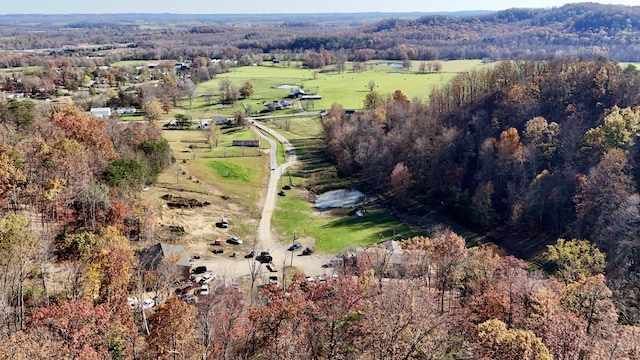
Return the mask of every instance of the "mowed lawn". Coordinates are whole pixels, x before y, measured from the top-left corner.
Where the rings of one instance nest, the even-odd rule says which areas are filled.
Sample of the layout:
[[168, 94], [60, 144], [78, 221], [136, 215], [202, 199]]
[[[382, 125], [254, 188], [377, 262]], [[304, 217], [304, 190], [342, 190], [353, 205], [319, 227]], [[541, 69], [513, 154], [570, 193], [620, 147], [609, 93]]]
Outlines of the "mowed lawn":
[[[166, 130], [162, 133], [169, 143], [176, 158], [177, 164], [162, 175], [158, 181], [167, 184], [179, 183], [181, 188], [187, 188], [197, 191], [208, 191], [203, 184], [213, 184], [228, 196], [238, 199], [250, 212], [256, 213], [261, 191], [268, 180], [267, 166], [269, 158], [258, 148], [247, 148], [227, 146], [235, 139], [254, 139], [255, 133], [250, 129], [233, 128], [224, 131], [218, 147], [210, 148], [205, 142], [206, 138], [203, 130]], [[269, 147], [269, 142], [263, 141], [260, 146]], [[186, 174], [182, 175], [178, 167], [182, 167]]]
[[[375, 207], [367, 208], [367, 211], [363, 217], [349, 216], [349, 208], [321, 212], [314, 209], [307, 199], [305, 190], [294, 188], [287, 196], [278, 198], [275, 211], [272, 220], [272, 225], [276, 230], [279, 240], [289, 241], [295, 232], [299, 237], [310, 237], [315, 239], [315, 250], [328, 253], [337, 252], [347, 249], [373, 244], [387, 240], [398, 240], [407, 238], [412, 236], [409, 228], [402, 224], [397, 218], [390, 216], [387, 209]], [[295, 184], [298, 179], [293, 179]]]
[[[316, 69], [305, 69], [298, 67], [289, 67], [268, 65], [239, 67], [228, 73], [220, 74], [215, 79], [199, 84], [197, 90], [197, 96], [192, 106], [208, 113], [231, 115], [236, 110], [250, 107], [252, 111], [264, 109], [264, 103], [285, 98], [294, 89], [278, 87], [285, 85], [302, 87], [307, 93], [320, 95], [323, 99], [315, 101], [309, 110], [318, 110], [329, 109], [334, 102], [340, 104], [347, 109], [362, 109], [364, 99], [369, 90], [369, 82], [375, 83], [374, 90], [383, 95], [390, 94], [400, 89], [409, 99], [418, 98], [426, 101], [432, 89], [445, 84], [458, 73], [493, 65], [483, 64], [481, 60], [457, 60], [455, 61], [442, 61], [442, 71], [438, 73], [422, 73], [418, 71], [421, 62], [413, 61], [410, 70], [390, 66], [393, 62], [380, 61], [367, 63], [367, 71], [353, 73], [349, 63], [346, 71], [339, 73], [327, 68], [323, 73]], [[255, 94], [248, 99], [242, 99], [233, 107], [217, 107], [207, 105], [206, 94], [219, 94], [220, 83], [224, 79], [230, 79], [238, 89], [246, 82], [252, 83]], [[219, 99], [215, 96], [214, 103]]]
[[[387, 210], [373, 206], [367, 209], [367, 213], [362, 217], [349, 216], [349, 208], [326, 211], [317, 211], [310, 202], [306, 186], [311, 179], [294, 176], [300, 171], [292, 170], [293, 175], [284, 174], [281, 185], [292, 183], [294, 188], [288, 190], [286, 196], [277, 198], [276, 207], [272, 220], [272, 225], [279, 241], [288, 241], [292, 238], [294, 231], [298, 236], [315, 238], [315, 249], [321, 252], [332, 253], [339, 252], [349, 248], [367, 245], [390, 239], [402, 239], [412, 236], [409, 228], [403, 225], [397, 218], [390, 216]], [[321, 133], [322, 129], [319, 116], [308, 117], [294, 118], [285, 124], [284, 119], [276, 119], [265, 121], [268, 126], [272, 127], [296, 144], [298, 140], [317, 138]], [[305, 158], [303, 167], [313, 167], [314, 171], [319, 171], [327, 165], [322, 160]]]

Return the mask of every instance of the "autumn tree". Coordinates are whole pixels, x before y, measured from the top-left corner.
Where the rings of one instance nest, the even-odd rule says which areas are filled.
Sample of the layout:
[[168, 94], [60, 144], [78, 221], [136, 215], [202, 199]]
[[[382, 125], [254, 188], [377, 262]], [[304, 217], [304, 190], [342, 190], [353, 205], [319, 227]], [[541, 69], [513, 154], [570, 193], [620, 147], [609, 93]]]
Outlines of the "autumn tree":
[[237, 126], [246, 127], [248, 124], [248, 122], [246, 118], [246, 114], [244, 110], [236, 110], [238, 111], [234, 112], [234, 120]]
[[519, 329], [507, 329], [506, 325], [499, 320], [493, 319], [477, 325], [477, 337], [481, 352], [485, 358], [511, 360], [551, 360], [551, 355], [541, 339], [537, 337], [533, 332]]
[[239, 291], [233, 287], [227, 286], [221, 284], [211, 288], [212, 294], [196, 305], [198, 313], [195, 325], [197, 330], [196, 338], [202, 350], [202, 358], [213, 358], [224, 359], [232, 357], [237, 352], [241, 346], [241, 341], [244, 337], [247, 329], [247, 313], [245, 307], [244, 295]]
[[209, 146], [210, 150], [218, 146], [218, 141], [222, 138], [222, 134], [220, 128], [214, 123], [216, 122], [212, 122], [212, 124], [205, 129], [204, 130], [206, 138], [207, 143]]
[[150, 333], [148, 339], [150, 352], [156, 359], [172, 359], [176, 360], [196, 357], [201, 353], [199, 347], [195, 342], [196, 332], [194, 325], [196, 309], [176, 297], [172, 297], [159, 306], [158, 310], [150, 317]]
[[483, 245], [469, 248], [469, 254], [463, 265], [463, 273], [461, 281], [461, 302], [467, 308], [469, 308], [468, 303], [473, 300], [476, 296], [484, 294], [496, 281], [496, 272], [500, 263], [501, 257], [496, 253], [496, 249], [490, 245]]
[[558, 124], [554, 122], [549, 123], [544, 117], [534, 117], [525, 124], [524, 136], [531, 145], [532, 149], [530, 153], [530, 160], [533, 164], [538, 163], [537, 159], [545, 160], [546, 164], [544, 165], [549, 165], [556, 152], [558, 144], [558, 136], [560, 132], [560, 128]]
[[382, 105], [384, 100], [381, 95], [374, 91], [371, 91], [365, 96], [363, 108], [370, 110], [373, 110]]
[[421, 358], [439, 358], [452, 355], [456, 350], [452, 343], [452, 338], [449, 332], [450, 319], [446, 315], [440, 314], [437, 308], [437, 299], [425, 288], [414, 283], [397, 281], [380, 292], [368, 299], [368, 304], [362, 326], [365, 336], [361, 337], [363, 358], [380, 359], [387, 359], [402, 358], [406, 359]]
[[598, 337], [605, 337], [611, 334], [612, 327], [616, 322], [618, 317], [615, 308], [611, 299], [612, 294], [610, 289], [607, 287], [605, 278], [601, 273], [572, 283], [567, 286], [562, 295], [561, 303], [563, 308], [576, 314], [586, 321], [585, 332], [586, 334]]
[[581, 240], [573, 239], [569, 241], [559, 238], [555, 245], [549, 245], [547, 251], [549, 260], [555, 262], [558, 268], [556, 276], [566, 284], [576, 281], [583, 280], [590, 276], [602, 273], [605, 268], [605, 254], [600, 251], [597, 247], [586, 240]]
[[411, 279], [422, 279], [427, 287], [431, 287], [432, 272], [431, 251], [431, 239], [423, 236], [417, 236], [405, 240], [401, 243], [403, 248], [403, 277]]
[[493, 206], [493, 202], [492, 198], [494, 194], [494, 189], [493, 182], [489, 181], [478, 185], [471, 199], [471, 217], [474, 222], [486, 228], [490, 227], [494, 223], [497, 214]]
[[[133, 252], [127, 248], [112, 246], [109, 250], [105, 250], [93, 257], [92, 264], [99, 264], [100, 279], [98, 295], [101, 302], [113, 303], [119, 301], [117, 300], [126, 298], [128, 291], [127, 291], [134, 268], [136, 264]], [[116, 236], [121, 237], [121, 235]]]
[[440, 293], [440, 311], [444, 313], [444, 301], [446, 291], [452, 289], [454, 285], [461, 275], [460, 271], [460, 267], [466, 255], [465, 239], [450, 230], [446, 230], [444, 233], [432, 239], [432, 260], [435, 270], [435, 284]]
[[596, 229], [605, 225], [608, 219], [607, 214], [613, 213], [633, 192], [633, 180], [629, 173], [630, 168], [628, 156], [621, 149], [613, 148], [605, 152], [599, 162], [589, 172], [588, 176], [582, 175], [578, 177], [577, 191], [573, 199], [576, 207], [577, 229], [580, 233], [593, 233]]
[[240, 94], [237, 88], [233, 82], [229, 79], [225, 77], [220, 83], [219, 87], [221, 102], [227, 104], [233, 104], [239, 98]]
[[25, 183], [26, 177], [20, 169], [20, 158], [17, 153], [4, 145], [4, 148], [0, 148], [0, 201], [11, 194], [21, 185]]
[[[115, 150], [108, 134], [108, 129], [107, 124], [104, 119], [90, 116], [83, 112], [75, 106], [61, 105], [56, 105], [52, 110], [50, 117], [52, 123], [65, 132], [67, 138], [75, 141], [83, 146], [83, 151], [86, 152], [87, 160], [91, 165], [91, 169], [94, 175], [101, 175], [104, 170], [111, 159], [115, 158]], [[64, 142], [59, 142], [59, 145], [65, 146]], [[77, 153], [77, 151], [69, 153], [73, 155]], [[61, 150], [65, 150], [64, 146]]]
[[114, 358], [125, 358], [131, 354], [131, 350], [125, 342], [125, 329], [121, 327], [123, 323], [114, 316], [114, 312], [106, 304], [93, 307], [92, 302], [82, 301], [75, 302], [69, 301], [65, 301], [47, 308], [36, 309], [27, 321], [26, 335], [36, 340], [40, 343], [49, 343], [56, 351], [56, 357], [65, 358], [99, 359]]
[[390, 175], [390, 182], [389, 186], [391, 195], [394, 199], [397, 206], [404, 206], [408, 196], [408, 192], [411, 186], [411, 175], [406, 165], [402, 163], [397, 163]]
[[18, 329], [22, 329], [24, 322], [26, 309], [25, 302], [25, 284], [30, 272], [35, 266], [35, 256], [40, 248], [41, 240], [37, 235], [30, 230], [30, 225], [28, 217], [14, 213], [9, 213], [4, 219], [0, 221], [0, 253], [3, 259], [0, 263], [5, 271], [3, 285], [7, 287], [2, 290], [14, 297], [10, 303], [13, 303], [17, 311], [14, 321], [8, 321], [7, 324], [13, 323]]
[[584, 320], [579, 317], [575, 314], [570, 312], [561, 312], [551, 316], [542, 324], [541, 337], [545, 345], [554, 359], [563, 360], [579, 360], [587, 348], [590, 340], [586, 337]]
[[158, 101], [154, 99], [150, 99], [152, 100], [145, 101], [142, 106], [142, 109], [145, 115], [145, 119], [150, 122], [154, 122], [163, 119], [162, 112], [162, 107]]
[[245, 82], [242, 86], [239, 91], [239, 95], [243, 98], [245, 98], [245, 99], [250, 97], [254, 94], [254, 90], [253, 85], [251, 82]]
[[620, 148], [626, 148], [630, 146], [635, 142], [635, 138], [640, 134], [640, 111], [629, 108], [621, 108], [614, 106], [604, 118], [603, 125], [588, 130], [585, 134], [585, 143], [589, 146], [600, 148], [606, 151], [607, 150], [615, 147]]

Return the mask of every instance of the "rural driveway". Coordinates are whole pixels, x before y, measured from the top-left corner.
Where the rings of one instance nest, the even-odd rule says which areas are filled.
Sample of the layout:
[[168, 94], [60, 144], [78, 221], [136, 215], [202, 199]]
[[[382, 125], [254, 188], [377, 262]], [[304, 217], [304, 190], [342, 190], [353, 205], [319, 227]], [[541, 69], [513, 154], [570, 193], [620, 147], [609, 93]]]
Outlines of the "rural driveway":
[[[285, 265], [293, 265], [299, 270], [308, 275], [315, 275], [323, 273], [325, 269], [321, 267], [326, 261], [327, 256], [315, 254], [308, 256], [296, 256], [301, 251], [294, 252], [288, 251], [289, 242], [278, 242], [275, 237], [271, 229], [271, 221], [275, 207], [279, 189], [278, 185], [281, 177], [287, 168], [295, 164], [297, 160], [295, 152], [295, 149], [285, 137], [273, 130], [261, 124], [254, 122], [253, 124], [260, 136], [269, 141], [271, 145], [270, 154], [271, 171], [266, 195], [263, 209], [258, 226], [256, 237], [256, 252], [263, 251], [269, 251], [274, 258], [273, 262], [281, 268]], [[278, 166], [277, 161], [277, 142], [282, 143], [285, 153], [289, 154], [288, 161]], [[293, 243], [293, 233], [291, 238]], [[304, 246], [308, 245], [303, 243]]]
[[[302, 249], [292, 252], [287, 250], [294, 235], [284, 241], [278, 241], [271, 228], [271, 221], [278, 196], [280, 178], [287, 168], [296, 163], [295, 149], [285, 137], [273, 130], [253, 120], [254, 130], [264, 139], [270, 143], [270, 173], [269, 180], [262, 212], [259, 221], [253, 250], [257, 255], [262, 251], [268, 251], [273, 258], [273, 262], [278, 268], [278, 273], [269, 273], [263, 265], [258, 284], [268, 281], [268, 275], [275, 275], [282, 279], [282, 270], [285, 265], [295, 267], [297, 271], [312, 276], [325, 274], [334, 270], [322, 268], [323, 264], [327, 262], [331, 255], [325, 254], [313, 254], [309, 256], [298, 256]], [[234, 280], [238, 278], [245, 278], [250, 275], [252, 264], [256, 264], [253, 259], [244, 259], [239, 255], [237, 258], [221, 257], [214, 260], [206, 260], [196, 261], [193, 265], [206, 265], [209, 270], [227, 279]], [[282, 143], [285, 151], [289, 155], [288, 159], [284, 164], [278, 165], [277, 158], [278, 142]], [[297, 239], [304, 247], [314, 245], [304, 243], [313, 239]]]

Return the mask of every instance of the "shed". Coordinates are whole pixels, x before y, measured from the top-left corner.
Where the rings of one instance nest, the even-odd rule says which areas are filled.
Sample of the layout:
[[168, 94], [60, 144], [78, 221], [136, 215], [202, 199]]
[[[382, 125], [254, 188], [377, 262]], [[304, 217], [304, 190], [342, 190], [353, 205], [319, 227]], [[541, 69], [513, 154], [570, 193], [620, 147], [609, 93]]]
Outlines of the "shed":
[[259, 147], [260, 145], [260, 140], [233, 140], [232, 145], [233, 146], [256, 147]]
[[92, 115], [100, 118], [109, 117], [111, 116], [111, 109], [109, 108], [92, 108], [91, 107], [90, 112]]

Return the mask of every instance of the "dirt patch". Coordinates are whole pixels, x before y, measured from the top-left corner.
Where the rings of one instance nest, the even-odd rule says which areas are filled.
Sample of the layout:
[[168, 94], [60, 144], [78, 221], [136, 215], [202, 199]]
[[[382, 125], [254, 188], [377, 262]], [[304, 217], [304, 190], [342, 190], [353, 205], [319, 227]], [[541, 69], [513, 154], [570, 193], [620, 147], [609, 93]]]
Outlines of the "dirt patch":
[[198, 200], [193, 198], [187, 198], [179, 196], [175, 196], [171, 194], [166, 194], [161, 197], [162, 200], [165, 200], [168, 207], [173, 209], [178, 208], [186, 208], [201, 207], [211, 205], [211, 202], [207, 200], [203, 201]]

